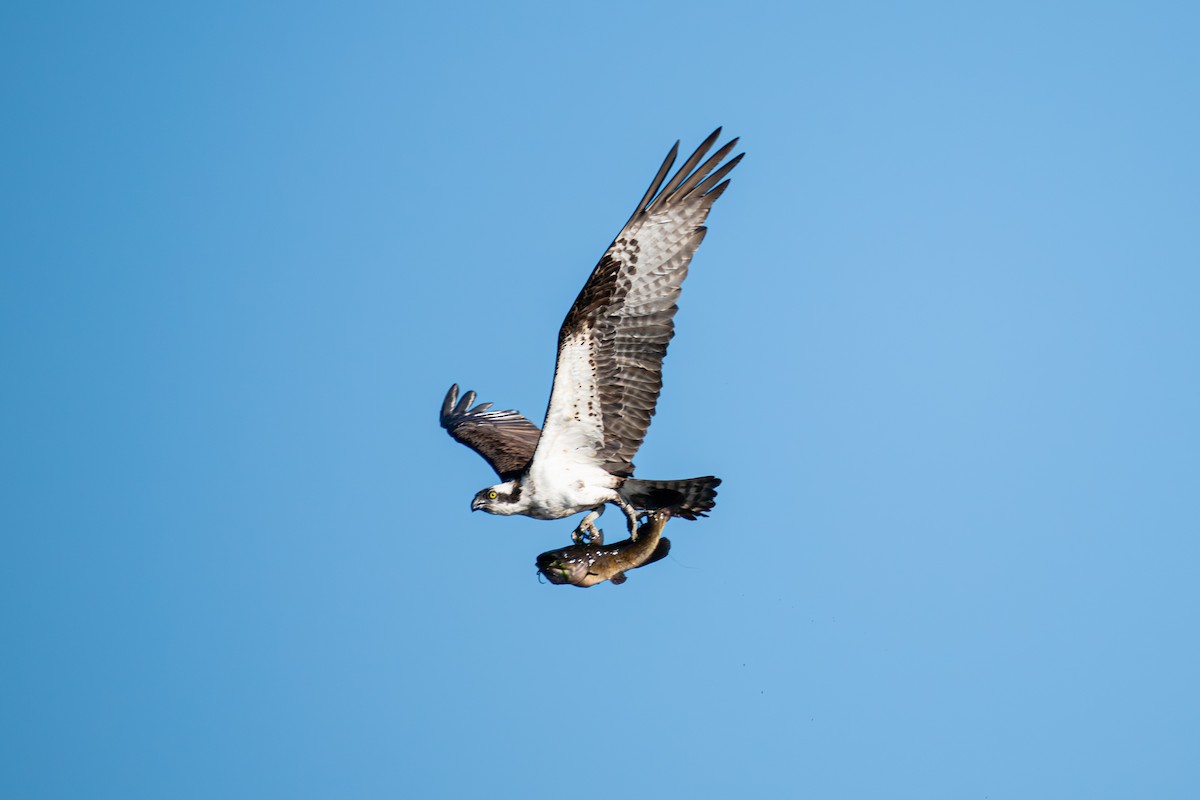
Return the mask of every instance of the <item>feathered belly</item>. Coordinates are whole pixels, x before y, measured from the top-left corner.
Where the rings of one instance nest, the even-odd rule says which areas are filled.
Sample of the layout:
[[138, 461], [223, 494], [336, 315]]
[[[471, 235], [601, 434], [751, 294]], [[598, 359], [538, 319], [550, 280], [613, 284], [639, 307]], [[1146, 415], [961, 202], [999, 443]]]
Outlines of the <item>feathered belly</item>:
[[525, 483], [527, 491], [531, 487], [529, 516], [540, 519], [558, 519], [592, 509], [617, 499], [616, 487], [620, 480], [600, 468], [572, 465], [553, 470], [533, 470]]

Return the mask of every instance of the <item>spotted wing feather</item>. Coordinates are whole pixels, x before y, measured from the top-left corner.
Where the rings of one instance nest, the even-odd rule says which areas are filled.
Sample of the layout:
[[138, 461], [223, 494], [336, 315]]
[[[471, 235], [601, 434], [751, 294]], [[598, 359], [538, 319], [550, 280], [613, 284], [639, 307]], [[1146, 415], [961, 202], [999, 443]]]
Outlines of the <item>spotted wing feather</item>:
[[532, 459], [541, 433], [540, 429], [518, 412], [511, 410], [490, 411], [492, 403], [484, 403], [471, 408], [477, 395], [471, 390], [458, 399], [459, 388], [456, 383], [449, 390], [444, 400], [440, 417], [441, 424], [453, 438], [471, 448], [484, 458], [503, 480], [510, 480], [522, 472]]
[[661, 366], [672, 336], [678, 297], [691, 260], [706, 233], [704, 223], [713, 204], [729, 184], [725, 177], [742, 158], [740, 154], [721, 165], [738, 141], [732, 139], [701, 164], [721, 133], [717, 128], [664, 186], [679, 149], [676, 142], [628, 222], [601, 258], [566, 317], [560, 331], [556, 375], [537, 457], [563, 457], [598, 462], [613, 475], [626, 476], [633, 474], [632, 459], [643, 442], [662, 387]]

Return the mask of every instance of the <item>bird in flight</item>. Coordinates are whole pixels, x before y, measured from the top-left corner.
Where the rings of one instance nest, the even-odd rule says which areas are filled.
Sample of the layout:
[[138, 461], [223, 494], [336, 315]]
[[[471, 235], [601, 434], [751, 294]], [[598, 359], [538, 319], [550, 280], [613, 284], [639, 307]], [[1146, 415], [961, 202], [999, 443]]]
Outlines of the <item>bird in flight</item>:
[[661, 368], [674, 327], [677, 302], [691, 259], [706, 234], [705, 221], [711, 208], [728, 186], [727, 176], [744, 154], [723, 162], [738, 142], [734, 138], [704, 160], [720, 136], [720, 127], [705, 140], [675, 174], [667, 179], [678, 153], [679, 142], [671, 149], [632, 215], [601, 258], [567, 314], [559, 332], [557, 361], [549, 403], [542, 429], [515, 410], [491, 410], [492, 403], [474, 405], [476, 394], [469, 390], [460, 399], [457, 383], [448, 390], [441, 411], [440, 422], [453, 438], [478, 452], [494, 469], [502, 482], [476, 493], [471, 508], [501, 515], [521, 514], [539, 519], [559, 519], [587, 511], [573, 535], [575, 542], [602, 542], [602, 535], [595, 524], [608, 502], [619, 506], [627, 517], [630, 537], [636, 539], [639, 516], [656, 510], [687, 519], [705, 516], [714, 506], [719, 479], [712, 476], [675, 480], [634, 479], [632, 460], [644, 439], [662, 387]]

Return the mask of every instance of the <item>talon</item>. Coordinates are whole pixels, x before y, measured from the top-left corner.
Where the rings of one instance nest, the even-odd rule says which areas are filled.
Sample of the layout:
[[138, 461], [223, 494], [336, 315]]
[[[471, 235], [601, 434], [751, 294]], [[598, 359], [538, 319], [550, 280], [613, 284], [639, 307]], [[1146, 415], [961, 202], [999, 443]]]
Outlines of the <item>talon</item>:
[[631, 540], [636, 540], [640, 517], [648, 513], [645, 511], [640, 511], [621, 499], [618, 504], [626, 516], [628, 522], [629, 536]]
[[602, 545], [604, 538], [603, 531], [590, 522], [584, 522], [572, 534], [572, 539], [575, 544], [590, 545]]
[[640, 515], [629, 518], [629, 535], [631, 539], [636, 541], [638, 537]]

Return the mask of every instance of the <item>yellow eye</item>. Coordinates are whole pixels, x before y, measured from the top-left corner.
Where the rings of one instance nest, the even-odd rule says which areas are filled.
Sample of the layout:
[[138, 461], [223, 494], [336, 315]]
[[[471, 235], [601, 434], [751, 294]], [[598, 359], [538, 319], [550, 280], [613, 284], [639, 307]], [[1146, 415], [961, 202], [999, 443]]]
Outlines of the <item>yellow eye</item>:
[[497, 498], [497, 492], [493, 490], [494, 491], [489, 491], [488, 496], [489, 499], [493, 500]]

